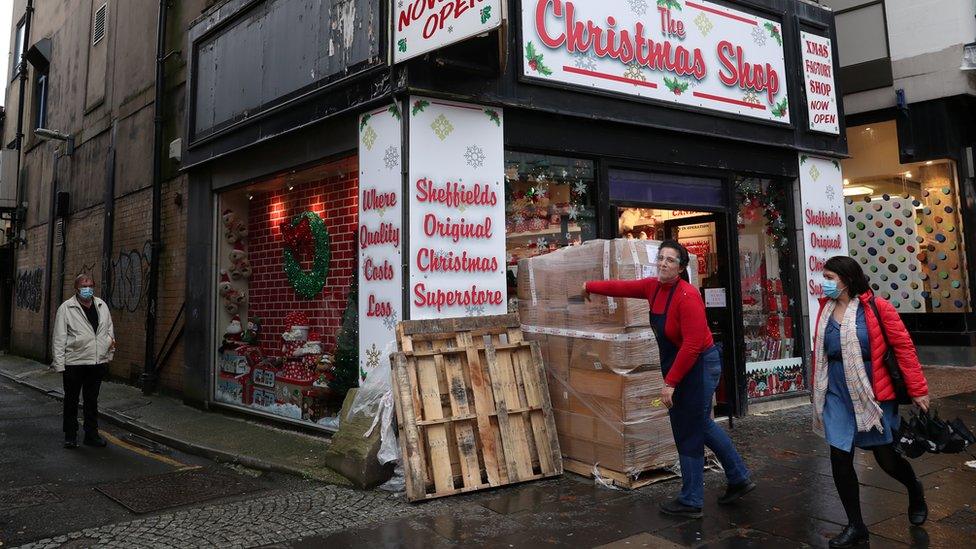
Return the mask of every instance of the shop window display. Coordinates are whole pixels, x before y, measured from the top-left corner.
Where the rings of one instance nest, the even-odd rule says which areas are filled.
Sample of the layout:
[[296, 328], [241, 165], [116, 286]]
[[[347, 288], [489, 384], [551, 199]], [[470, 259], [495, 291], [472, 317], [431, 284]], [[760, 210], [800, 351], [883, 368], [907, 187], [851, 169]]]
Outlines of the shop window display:
[[355, 159], [327, 164], [219, 195], [216, 259], [217, 338], [213, 396], [217, 402], [244, 407], [297, 421], [333, 428], [343, 395], [358, 379], [355, 250], [357, 184]]
[[[544, 254], [566, 246], [578, 245], [584, 241], [596, 238], [596, 221], [594, 167], [593, 161], [529, 153], [506, 151], [506, 237], [509, 295], [516, 296], [517, 267], [519, 260]], [[510, 309], [514, 309], [515, 299], [510, 301]]]
[[787, 272], [791, 247], [789, 228], [784, 210], [788, 198], [782, 187], [768, 180], [742, 179], [737, 182], [740, 267], [748, 398], [761, 398], [787, 394], [805, 390], [805, 372], [796, 336], [800, 333], [797, 326], [796, 303]]
[[896, 175], [884, 177], [867, 177], [845, 182], [848, 239], [851, 256], [860, 262], [869, 278], [873, 290], [889, 301], [902, 313], [949, 313], [972, 312], [960, 205], [954, 165], [950, 160], [903, 166], [908, 170]]

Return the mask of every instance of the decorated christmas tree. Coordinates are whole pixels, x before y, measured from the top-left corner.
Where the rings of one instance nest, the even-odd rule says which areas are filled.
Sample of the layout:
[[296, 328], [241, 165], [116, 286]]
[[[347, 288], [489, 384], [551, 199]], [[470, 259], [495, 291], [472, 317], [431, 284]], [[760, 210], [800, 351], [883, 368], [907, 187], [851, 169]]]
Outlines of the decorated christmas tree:
[[344, 397], [348, 390], [358, 386], [359, 376], [359, 358], [358, 347], [359, 343], [358, 328], [358, 276], [353, 275], [346, 308], [343, 315], [334, 358], [335, 368], [335, 378], [329, 384], [330, 388], [340, 397]]

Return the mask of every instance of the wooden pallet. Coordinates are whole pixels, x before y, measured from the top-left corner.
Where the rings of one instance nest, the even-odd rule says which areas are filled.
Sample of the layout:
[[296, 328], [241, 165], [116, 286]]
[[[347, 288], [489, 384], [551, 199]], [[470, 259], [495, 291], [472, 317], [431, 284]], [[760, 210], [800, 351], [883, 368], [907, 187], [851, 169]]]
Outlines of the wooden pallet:
[[[663, 468], [654, 468], [642, 471], [635, 476], [602, 467], [596, 466], [596, 472], [607, 481], [617, 487], [630, 490], [639, 488], [659, 482], [681, 477], [669, 469]], [[563, 464], [565, 470], [588, 478], [595, 478], [594, 465], [564, 457]], [[713, 458], [706, 462], [706, 469], [721, 470]]]
[[391, 357], [393, 388], [408, 500], [418, 501], [554, 476], [562, 474], [562, 462], [540, 349], [537, 343], [524, 341], [517, 315], [501, 315], [488, 317], [409, 321], [401, 322], [397, 329], [400, 351]]
[[[675, 473], [667, 469], [652, 469], [640, 472], [636, 477], [627, 474], [602, 467], [596, 466], [596, 471], [607, 481], [620, 488], [627, 489], [637, 489], [648, 485], [679, 477]], [[589, 478], [594, 478], [594, 465], [563, 457], [564, 470]]]

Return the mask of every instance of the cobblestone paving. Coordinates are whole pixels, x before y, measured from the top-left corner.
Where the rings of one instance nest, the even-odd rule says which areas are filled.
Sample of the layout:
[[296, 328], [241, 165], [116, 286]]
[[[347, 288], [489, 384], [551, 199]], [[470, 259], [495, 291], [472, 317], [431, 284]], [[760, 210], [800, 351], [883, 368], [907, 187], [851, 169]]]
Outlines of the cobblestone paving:
[[435, 503], [421, 506], [409, 505], [404, 498], [378, 491], [368, 492], [328, 485], [313, 489], [215, 505], [208, 505], [111, 525], [87, 529], [22, 545], [24, 549], [71, 547], [179, 548], [192, 547], [214, 547], [239, 548], [254, 547], [291, 539], [333, 532], [375, 521], [407, 516], [441, 509], [443, 504]]

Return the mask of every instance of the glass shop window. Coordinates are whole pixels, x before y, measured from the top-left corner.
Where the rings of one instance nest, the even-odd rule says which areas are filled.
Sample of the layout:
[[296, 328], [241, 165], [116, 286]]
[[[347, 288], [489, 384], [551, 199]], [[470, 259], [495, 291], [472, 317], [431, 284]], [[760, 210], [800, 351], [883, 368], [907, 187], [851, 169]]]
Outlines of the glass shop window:
[[739, 249], [747, 385], [748, 395], [750, 399], [778, 396], [805, 390], [806, 374], [798, 340], [800, 333], [798, 304], [795, 299], [796, 291], [789, 273], [792, 249], [791, 232], [786, 207], [789, 196], [784, 185], [769, 180], [746, 178], [737, 181]]
[[337, 428], [337, 413], [349, 388], [357, 385], [359, 375], [356, 252], [358, 173], [355, 157], [300, 170], [219, 194], [214, 231], [216, 269], [214, 273], [215, 332], [214, 401], [327, 429]]
[[518, 260], [548, 253], [566, 246], [577, 245], [584, 241], [596, 238], [597, 232], [595, 175], [593, 161], [548, 155], [506, 151], [505, 159], [506, 171], [506, 237], [509, 295], [515, 297]]

